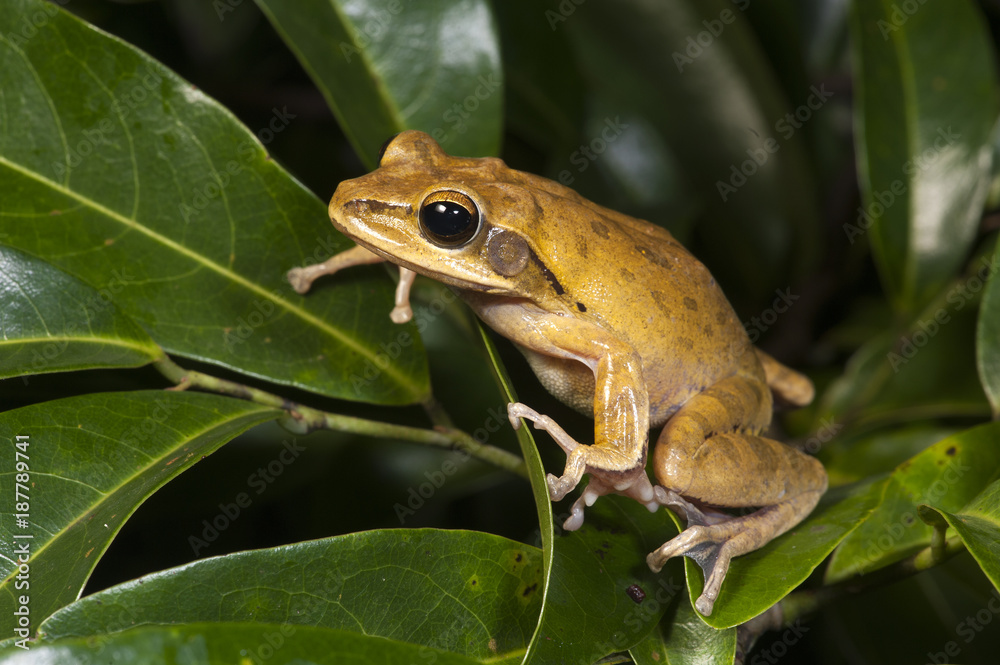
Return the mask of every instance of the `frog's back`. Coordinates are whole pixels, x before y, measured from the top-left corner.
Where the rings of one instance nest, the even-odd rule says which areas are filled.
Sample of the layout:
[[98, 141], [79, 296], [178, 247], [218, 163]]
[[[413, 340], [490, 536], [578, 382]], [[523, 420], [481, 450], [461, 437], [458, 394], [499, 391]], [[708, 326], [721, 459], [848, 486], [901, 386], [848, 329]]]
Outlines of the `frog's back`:
[[[662, 422], [687, 399], [717, 381], [738, 371], [762, 375], [750, 341], [731, 306], [707, 269], [664, 229], [593, 203], [548, 180], [550, 188], [531, 187], [535, 210], [542, 215], [527, 235], [532, 238], [535, 252], [557, 280], [567, 305], [630, 342], [642, 357], [654, 422]], [[561, 211], [558, 217], [544, 211]]]

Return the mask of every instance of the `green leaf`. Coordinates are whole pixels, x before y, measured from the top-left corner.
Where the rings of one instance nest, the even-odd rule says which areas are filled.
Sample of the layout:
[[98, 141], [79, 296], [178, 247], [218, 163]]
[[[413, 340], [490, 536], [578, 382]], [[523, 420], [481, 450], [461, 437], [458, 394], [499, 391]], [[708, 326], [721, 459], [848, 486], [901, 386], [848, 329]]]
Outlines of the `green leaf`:
[[882, 279], [894, 307], [900, 312], [917, 312], [944, 286], [965, 259], [974, 236], [987, 192], [991, 152], [988, 142], [998, 111], [994, 57], [986, 27], [975, 5], [968, 0], [914, 4], [912, 11], [888, 0], [854, 0], [851, 15], [855, 89], [855, 143], [864, 210], [844, 229], [852, 243], [867, 232]]
[[[260, 142], [226, 110], [145, 54], [83, 23], [49, 3], [32, 0], [9, 0], [0, 16], [0, 65], [5, 81], [0, 118], [0, 227], [5, 243], [27, 250], [100, 289], [112, 291], [115, 304], [141, 325], [165, 351], [223, 366], [264, 379], [346, 399], [394, 403], [416, 402], [428, 392], [426, 365], [419, 342], [386, 359], [387, 352], [404, 332], [417, 337], [414, 325], [400, 329], [389, 323], [393, 288], [380, 272], [363, 270], [318, 284], [307, 298], [294, 293], [283, 276], [290, 267], [324, 260], [351, 244], [331, 228], [324, 205], [270, 159]], [[259, 133], [266, 141], [296, 119], [283, 107]], [[24, 15], [41, 17], [29, 36], [22, 36]]]
[[[818, 223], [811, 163], [807, 160], [803, 133], [788, 125], [786, 117], [811, 98], [787, 100], [745, 17], [729, 0], [689, 0], [659, 3], [631, 0], [625, 2], [582, 4], [557, 29], [587, 28], [576, 45], [595, 76], [602, 73], [600, 56], [625, 60], [616, 72], [600, 77], [601, 86], [616, 90], [626, 104], [640, 100], [650, 112], [650, 122], [666, 136], [675, 156], [706, 206], [704, 231], [711, 237], [710, 255], [701, 257], [716, 267], [716, 276], [722, 284], [731, 284], [730, 297], [740, 288], [758, 298], [773, 292], [775, 283], [787, 284], [785, 266], [798, 273], [812, 268]], [[831, 91], [812, 96], [813, 109], [803, 105], [811, 120], [822, 113]], [[641, 87], [623, 88], [618, 81], [641, 83]], [[708, 46], [696, 43], [708, 37]]]
[[[761, 548], [733, 560], [712, 614], [702, 619], [711, 626], [722, 629], [738, 625], [760, 614], [776, 603], [805, 580], [839, 543], [853, 531], [875, 507], [882, 492], [884, 481], [872, 481], [851, 486], [835, 488], [828, 491], [810, 516], [794, 528]], [[703, 583], [701, 570], [690, 559], [685, 559], [689, 593], [692, 605], [702, 591]]]
[[84, 598], [50, 617], [40, 629], [45, 640], [104, 634], [135, 626], [182, 623], [271, 623], [341, 630], [443, 650], [480, 661], [521, 661], [541, 605], [541, 554], [537, 549], [490, 534], [458, 531], [394, 529], [371, 531], [197, 561], [179, 568], [155, 573]]
[[524, 16], [538, 11], [539, 5], [535, 0], [507, 0], [493, 5], [500, 31], [503, 59], [505, 94], [504, 122], [507, 132], [529, 141], [549, 154], [562, 150], [576, 141], [585, 108], [585, 89], [580, 70], [573, 58], [567, 33], [563, 30], [553, 31], [546, 22], [537, 20], [525, 21]]
[[502, 120], [503, 92], [498, 33], [488, 0], [437, 0], [433, 2], [313, 0], [292, 4], [278, 0], [256, 0], [316, 83], [358, 154], [369, 168], [377, 167], [379, 147], [393, 135], [407, 128], [427, 131], [450, 155], [485, 156], [498, 154]]
[[931, 507], [940, 514], [957, 533], [994, 586], [1000, 590], [1000, 479], [987, 486], [977, 497], [958, 512], [952, 512], [939, 508]]
[[732, 663], [735, 657], [737, 632], [735, 628], [719, 630], [708, 625], [703, 621], [686, 597], [682, 595], [672, 605], [656, 629], [629, 651], [636, 665], [708, 665]]
[[967, 282], [959, 281], [915, 317], [908, 327], [896, 334], [886, 332], [875, 337], [855, 352], [847, 364], [842, 375], [825, 392], [821, 401], [821, 413], [845, 427], [867, 430], [875, 427], [941, 417], [980, 417], [988, 415], [989, 411], [976, 371], [974, 350], [970, 342], [975, 333], [975, 310], [967, 294]]
[[40, 260], [11, 248], [0, 246], [0, 301], [4, 304], [0, 319], [0, 378], [24, 375], [103, 367], [133, 367], [143, 365], [161, 358], [163, 353], [144, 331], [110, 302], [110, 294], [99, 292], [88, 285]]
[[992, 423], [967, 430], [944, 439], [897, 467], [886, 484], [878, 506], [864, 522], [840, 544], [825, 572], [825, 583], [833, 583], [876, 570], [908, 556], [930, 545], [932, 528], [919, 520], [918, 506], [928, 504], [943, 511], [956, 511], [965, 506], [1000, 474], [1000, 448], [996, 444], [1000, 431], [1000, 423]]
[[15, 647], [0, 652], [0, 665], [26, 665], [44, 662], [50, 665], [102, 665], [111, 661], [138, 663], [182, 663], [186, 665], [206, 665], [238, 663], [245, 665], [265, 662], [271, 665], [380, 665], [391, 663], [431, 662], [442, 665], [474, 665], [485, 661], [462, 656], [439, 649], [341, 630], [289, 624], [247, 623], [203, 623], [164, 627], [149, 627], [90, 638], [70, 638], [40, 645], [29, 642], [29, 652]]
[[915, 456], [933, 444], [955, 433], [956, 428], [942, 428], [921, 424], [908, 427], [891, 427], [852, 437], [839, 437], [823, 448], [820, 454], [832, 487], [860, 481], [870, 476], [888, 473], [908, 459]]
[[[539, 539], [543, 547], [544, 565], [544, 605], [524, 663], [593, 662], [613, 652], [626, 650], [638, 643], [659, 621], [669, 605], [683, 591], [679, 562], [672, 562], [657, 575], [650, 571], [645, 560], [646, 555], [677, 534], [664, 510], [653, 514], [636, 501], [616, 496], [603, 497], [588, 509], [583, 527], [577, 531], [564, 533], [553, 522], [563, 523], [569, 512], [554, 517], [543, 466], [527, 426], [523, 424], [517, 431], [540, 519]], [[495, 349], [483, 330], [483, 337], [501, 388], [509, 401], [516, 402], [517, 398]]]
[[153, 391], [106, 393], [79, 396], [25, 407], [0, 414], [0, 441], [19, 441], [18, 436], [27, 437], [22, 457], [5, 464], [0, 472], [4, 487], [12, 490], [19, 471], [14, 461], [26, 461], [28, 478], [26, 494], [30, 509], [27, 528], [5, 520], [0, 530], [0, 615], [7, 626], [20, 593], [16, 588], [18, 549], [26, 542], [30, 550], [31, 616], [35, 623], [78, 597], [92, 570], [127, 519], [155, 490], [244, 430], [278, 416], [283, 412], [242, 401], [208, 394]]
[[991, 406], [993, 418], [1000, 419], [1000, 281], [995, 277], [1000, 259], [1000, 241], [998, 241], [989, 270], [989, 279], [986, 283], [981, 302], [976, 333], [976, 358], [980, 380]]

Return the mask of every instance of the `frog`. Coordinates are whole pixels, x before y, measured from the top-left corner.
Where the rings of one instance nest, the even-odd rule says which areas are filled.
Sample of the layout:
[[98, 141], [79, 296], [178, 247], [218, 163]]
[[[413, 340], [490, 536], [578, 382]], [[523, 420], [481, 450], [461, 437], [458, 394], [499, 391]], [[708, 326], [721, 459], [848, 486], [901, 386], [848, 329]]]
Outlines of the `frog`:
[[[546, 475], [550, 500], [560, 501], [589, 477], [563, 526], [569, 531], [582, 527], [585, 509], [606, 494], [629, 496], [654, 512], [665, 506], [686, 523], [682, 531], [647, 556], [647, 565], [657, 573], [670, 558], [686, 555], [702, 569], [705, 584], [694, 606], [704, 617], [711, 614], [733, 558], [754, 551], [797, 525], [813, 510], [827, 486], [827, 476], [819, 460], [767, 435], [775, 405], [802, 406], [811, 402], [815, 393], [810, 379], [756, 348], [710, 271], [662, 227], [601, 206], [556, 181], [510, 168], [499, 157], [451, 157], [428, 133], [406, 129], [383, 145], [375, 171], [339, 183], [329, 205], [330, 220], [357, 245], [322, 263], [290, 270], [287, 277], [297, 292], [306, 293], [316, 279], [349, 267], [386, 261], [400, 268], [391, 320], [401, 324], [413, 317], [408, 293], [417, 273], [446, 284], [494, 331], [514, 343], [544, 387], [559, 400], [594, 420], [593, 443], [575, 441], [555, 420], [518, 401], [507, 406], [513, 428], [527, 422], [550, 435], [568, 456], [561, 475]], [[655, 483], [647, 475], [649, 431], [661, 427], [650, 463]]]

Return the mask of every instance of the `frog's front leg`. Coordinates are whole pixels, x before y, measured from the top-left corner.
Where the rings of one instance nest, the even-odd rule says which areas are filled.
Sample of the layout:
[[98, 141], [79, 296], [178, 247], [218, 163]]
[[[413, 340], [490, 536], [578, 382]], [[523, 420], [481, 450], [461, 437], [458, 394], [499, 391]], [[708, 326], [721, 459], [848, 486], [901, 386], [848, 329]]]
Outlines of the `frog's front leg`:
[[[335, 255], [323, 262], [289, 270], [286, 276], [295, 291], [301, 294], [308, 292], [313, 282], [321, 276], [331, 275], [345, 268], [383, 262], [387, 260], [362, 246], [358, 245]], [[399, 266], [400, 277], [395, 294], [395, 305], [390, 314], [391, 321], [398, 324], [408, 322], [413, 315], [409, 300], [410, 290], [416, 275], [413, 271]]]
[[590, 483], [573, 510], [574, 515], [565, 523], [568, 529], [578, 528], [582, 521], [582, 505], [591, 505], [598, 496], [611, 493], [623, 493], [649, 505], [655, 505], [652, 486], [645, 472], [647, 435], [649, 424], [649, 404], [640, 357], [631, 346], [601, 326], [584, 318], [551, 313], [520, 299], [491, 297], [476, 293], [467, 293], [462, 296], [493, 329], [516, 342], [528, 358], [536, 374], [555, 396], [572, 405], [592, 405], [595, 423], [594, 445], [580, 445], [551, 419], [520, 403], [509, 405], [509, 415], [516, 428], [521, 418], [532, 421], [536, 428], [546, 430], [567, 453], [567, 461], [562, 476], [548, 475], [550, 497], [559, 501], [576, 487], [586, 472], [591, 475]]
[[[686, 555], [701, 567], [705, 576], [705, 587], [695, 606], [703, 615], [710, 615], [732, 558], [759, 548], [799, 523], [815, 507], [828, 482], [820, 461], [775, 440], [759, 436], [771, 419], [772, 399], [766, 383], [755, 379], [732, 376], [692, 398], [667, 422], [654, 450], [654, 465], [657, 481], [666, 491], [657, 487], [657, 500], [686, 518], [687, 529], [646, 557], [650, 568], [658, 572], [670, 557]], [[755, 507], [757, 511], [742, 517], [722, 517], [705, 513], [685, 499], [692, 499], [703, 505], [734, 508]]]

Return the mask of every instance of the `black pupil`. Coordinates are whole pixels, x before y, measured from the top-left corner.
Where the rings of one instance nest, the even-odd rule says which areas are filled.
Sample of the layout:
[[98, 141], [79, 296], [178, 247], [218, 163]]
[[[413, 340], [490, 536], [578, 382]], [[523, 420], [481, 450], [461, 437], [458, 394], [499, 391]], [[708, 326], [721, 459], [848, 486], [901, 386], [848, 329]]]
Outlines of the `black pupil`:
[[469, 210], [457, 203], [449, 201], [440, 201], [432, 203], [425, 207], [423, 219], [426, 228], [435, 235], [447, 239], [460, 235], [469, 230], [472, 220], [472, 216]]

